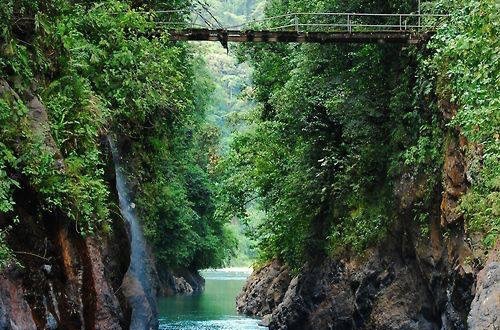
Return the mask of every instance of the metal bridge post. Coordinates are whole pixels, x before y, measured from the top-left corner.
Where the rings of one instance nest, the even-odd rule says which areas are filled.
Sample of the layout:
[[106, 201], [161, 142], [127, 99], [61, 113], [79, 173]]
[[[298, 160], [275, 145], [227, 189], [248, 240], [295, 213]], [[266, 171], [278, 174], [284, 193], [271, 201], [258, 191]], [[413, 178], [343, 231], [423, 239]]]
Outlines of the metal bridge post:
[[420, 5], [420, 1], [422, 0], [418, 0], [418, 25], [417, 30], [420, 30], [422, 26], [422, 10]]
[[351, 33], [352, 31], [351, 23], [350, 19], [350, 15], [348, 12], [347, 17], [347, 22], [348, 32]]
[[418, 22], [417, 26], [418, 24], [417, 30], [419, 30], [421, 26], [421, 0], [418, 0]]
[[299, 32], [299, 24], [298, 17], [299, 16], [295, 15], [294, 20], [296, 32]]

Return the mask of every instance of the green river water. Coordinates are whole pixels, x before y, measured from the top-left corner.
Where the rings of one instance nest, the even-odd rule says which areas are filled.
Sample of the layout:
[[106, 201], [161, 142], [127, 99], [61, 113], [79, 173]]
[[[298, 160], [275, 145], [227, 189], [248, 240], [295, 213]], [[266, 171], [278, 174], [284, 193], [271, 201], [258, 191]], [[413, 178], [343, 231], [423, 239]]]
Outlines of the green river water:
[[237, 314], [235, 307], [235, 299], [237, 295], [241, 290], [249, 273], [243, 271], [213, 270], [211, 271], [203, 271], [202, 276], [206, 279], [204, 292], [200, 294], [188, 296], [179, 296], [160, 298], [158, 306], [160, 330], [242, 330], [267, 329], [258, 325], [258, 320]]

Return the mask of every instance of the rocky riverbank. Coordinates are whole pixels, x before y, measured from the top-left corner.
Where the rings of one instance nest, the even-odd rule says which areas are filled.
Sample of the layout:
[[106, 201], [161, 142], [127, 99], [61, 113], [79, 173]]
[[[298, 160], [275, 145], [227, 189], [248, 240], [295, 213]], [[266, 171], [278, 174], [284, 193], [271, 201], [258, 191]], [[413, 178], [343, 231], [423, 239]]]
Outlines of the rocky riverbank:
[[238, 312], [263, 317], [263, 323], [271, 329], [447, 329], [497, 329], [500, 321], [498, 317], [500, 285], [498, 247], [493, 250], [483, 270], [478, 273], [458, 264], [453, 268], [439, 269], [444, 261], [425, 258], [414, 250], [404, 248], [398, 240], [392, 239], [379, 247], [369, 251], [362, 257], [329, 258], [320, 264], [305, 264], [298, 274], [292, 277], [287, 267], [275, 260], [253, 273], [237, 300]]
[[468, 161], [463, 150], [470, 147], [463, 138], [451, 138], [447, 144], [443, 172], [443, 190], [436, 192], [430, 213], [429, 233], [422, 235], [421, 229], [409, 215], [410, 207], [419, 200], [422, 180], [407, 175], [401, 178], [393, 193], [399, 204], [398, 219], [384, 240], [364, 253], [356, 254], [347, 252], [318, 261], [304, 264], [297, 274], [293, 275], [286, 265], [277, 260], [270, 262], [253, 273], [237, 300], [238, 312], [262, 317], [263, 323], [271, 329], [367, 329], [375, 330], [466, 329], [476, 330], [499, 329], [500, 291], [500, 274], [499, 243], [487, 252], [478, 237], [468, 233], [463, 216], [457, 209], [457, 201], [469, 185], [467, 178]]

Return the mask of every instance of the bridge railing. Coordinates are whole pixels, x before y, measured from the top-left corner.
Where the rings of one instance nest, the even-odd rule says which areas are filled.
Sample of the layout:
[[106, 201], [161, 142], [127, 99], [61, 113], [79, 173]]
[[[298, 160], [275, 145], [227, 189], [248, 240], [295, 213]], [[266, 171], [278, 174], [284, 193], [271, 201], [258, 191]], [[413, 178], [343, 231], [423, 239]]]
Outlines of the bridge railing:
[[227, 27], [228, 30], [266, 29], [271, 30], [294, 30], [298, 32], [314, 32], [318, 31], [322, 32], [345, 31], [349, 32], [371, 30], [392, 31], [432, 29], [439, 25], [447, 15], [435, 14], [382, 14], [360, 13], [291, 13], [248, 22], [244, 24]]
[[309, 32], [333, 32], [342, 31], [349, 32], [374, 31], [417, 31], [435, 29], [447, 16], [442, 14], [391, 14], [357, 13], [310, 13], [304, 12], [284, 14], [246, 22], [242, 24], [230, 26], [223, 26], [216, 17], [209, 12], [201, 9], [192, 9], [188, 10], [170, 10], [153, 12], [155, 24], [167, 29], [177, 30], [182, 29], [199, 29], [239, 31], [252, 30], [286, 31]]

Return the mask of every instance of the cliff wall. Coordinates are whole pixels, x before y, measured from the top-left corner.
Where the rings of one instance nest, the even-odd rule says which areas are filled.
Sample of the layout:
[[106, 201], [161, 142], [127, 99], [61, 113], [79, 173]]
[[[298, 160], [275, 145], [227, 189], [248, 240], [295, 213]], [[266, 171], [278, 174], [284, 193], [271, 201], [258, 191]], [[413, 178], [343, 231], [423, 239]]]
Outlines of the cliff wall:
[[[99, 237], [83, 237], [73, 222], [60, 213], [46, 211], [40, 202], [42, 197], [21, 173], [16, 173], [20, 187], [14, 195], [15, 211], [20, 217], [12, 224], [4, 216], [0, 215], [1, 228], [7, 228], [7, 242], [15, 255], [17, 262], [2, 271], [0, 283], [0, 329], [124, 329], [128, 327], [129, 311], [120, 289], [129, 261], [129, 244], [126, 227], [119, 217], [112, 218], [110, 234]], [[3, 99], [25, 104], [28, 110], [29, 124], [34, 135], [41, 140], [42, 148], [46, 148], [56, 155], [53, 166], [60, 171], [65, 171], [65, 162], [50, 133], [47, 113], [43, 104], [34, 91], [29, 90], [20, 96], [12, 89], [7, 81], [0, 80], [0, 94]], [[18, 148], [22, 147], [21, 139]]]
[[271, 329], [381, 329], [496, 329], [500, 327], [498, 312], [500, 308], [500, 295], [498, 245], [489, 251], [485, 250], [478, 237], [468, 233], [462, 213], [458, 209], [459, 198], [467, 191], [469, 184], [467, 177], [468, 161], [466, 151], [476, 147], [471, 145], [455, 131], [449, 130], [445, 149], [442, 184], [435, 192], [429, 213], [428, 234], [422, 235], [420, 226], [409, 216], [411, 207], [420, 200], [421, 180], [405, 174], [395, 186], [394, 195], [398, 203], [398, 219], [384, 240], [375, 246], [361, 254], [346, 253], [328, 257], [321, 261], [306, 263], [294, 276], [281, 261], [274, 260], [252, 274], [242, 292], [237, 299], [237, 308], [241, 313], [263, 317], [263, 323]]

